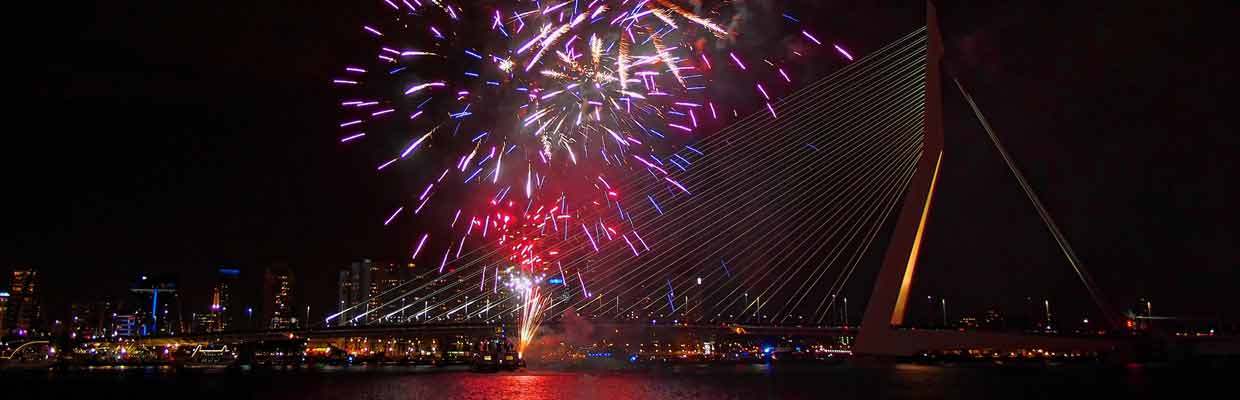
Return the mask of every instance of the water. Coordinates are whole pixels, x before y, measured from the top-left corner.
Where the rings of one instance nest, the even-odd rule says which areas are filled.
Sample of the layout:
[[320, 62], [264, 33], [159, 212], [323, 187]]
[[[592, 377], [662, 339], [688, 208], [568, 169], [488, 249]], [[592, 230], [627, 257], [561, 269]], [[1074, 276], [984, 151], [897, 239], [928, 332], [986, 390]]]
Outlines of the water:
[[554, 371], [524, 370], [519, 372], [482, 374], [459, 370], [436, 370], [423, 367], [322, 367], [298, 370], [176, 372], [158, 368], [64, 372], [0, 372], [0, 385], [4, 390], [4, 399], [123, 399], [328, 399], [824, 399], [911, 399], [942, 398], [982, 400], [1024, 398], [1044, 399], [1111, 398], [1126, 399], [1192, 397], [1191, 393], [1206, 394], [1223, 390], [1211, 398], [1235, 398], [1224, 370], [1203, 368], [1106, 367], [1084, 366], [1018, 367], [949, 367], [905, 365], [865, 368], [846, 365], [831, 366], [743, 365], [739, 366], [678, 366], [619, 371]]

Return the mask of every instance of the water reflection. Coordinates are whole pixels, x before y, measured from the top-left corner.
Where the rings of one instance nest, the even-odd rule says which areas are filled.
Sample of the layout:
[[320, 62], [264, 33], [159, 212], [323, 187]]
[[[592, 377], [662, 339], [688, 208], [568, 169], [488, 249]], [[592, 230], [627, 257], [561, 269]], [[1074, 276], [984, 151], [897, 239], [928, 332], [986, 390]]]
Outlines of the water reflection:
[[481, 374], [460, 370], [419, 367], [337, 367], [183, 373], [158, 368], [104, 369], [52, 373], [0, 374], [0, 384], [11, 390], [5, 398], [141, 398], [154, 399], [184, 397], [229, 400], [249, 399], [551, 399], [797, 399], [956, 398], [960, 399], [1027, 398], [1079, 398], [1083, 394], [1098, 394], [1106, 398], [1153, 398], [1162, 390], [1182, 391], [1184, 387], [1203, 388], [1214, 381], [1200, 375], [1179, 370], [1107, 368], [1088, 366], [1039, 368], [945, 367], [910, 365], [863, 368], [844, 365], [754, 365], [677, 365], [626, 370], [574, 371], [523, 370], [518, 372]]

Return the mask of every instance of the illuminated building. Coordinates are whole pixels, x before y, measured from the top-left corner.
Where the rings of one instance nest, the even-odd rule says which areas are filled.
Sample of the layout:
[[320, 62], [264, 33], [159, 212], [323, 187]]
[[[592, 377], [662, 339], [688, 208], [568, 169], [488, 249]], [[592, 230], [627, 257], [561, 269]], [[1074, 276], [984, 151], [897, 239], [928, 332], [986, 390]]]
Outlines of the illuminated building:
[[387, 263], [373, 262], [367, 259], [363, 261], [361, 278], [353, 283], [363, 291], [364, 296], [358, 299], [354, 304], [366, 303], [362, 310], [355, 310], [366, 314], [365, 321], [369, 324], [394, 322], [400, 319], [400, 315], [394, 315], [386, 320], [382, 320], [386, 316], [400, 310], [402, 301], [390, 301], [399, 297], [395, 289], [408, 280], [406, 271], [413, 268], [415, 264], [409, 263], [406, 269], [394, 263]]
[[[452, 277], [446, 278], [440, 276], [436, 277], [434, 285], [437, 288], [440, 307], [439, 315], [445, 320], [454, 321], [465, 321], [469, 315], [468, 296], [464, 294], [471, 285], [466, 284], [462, 275], [453, 275]], [[435, 298], [431, 298], [431, 302], [436, 303]], [[445, 288], [446, 285], [448, 290], [438, 290]], [[449, 281], [454, 281], [450, 286]]]
[[6, 291], [0, 291], [0, 336], [3, 336], [7, 311], [8, 302], [10, 298], [10, 294]]
[[108, 299], [103, 301], [92, 303], [75, 303], [70, 305], [70, 327], [72, 335], [79, 338], [89, 338], [106, 336], [109, 333], [107, 328], [110, 321], [111, 303]]
[[138, 316], [133, 314], [126, 314], [122, 315], [112, 315], [113, 335], [123, 337], [132, 337], [137, 336], [141, 333], [138, 324]]
[[352, 324], [355, 316], [367, 311], [368, 307], [358, 307], [346, 312], [353, 306], [366, 303], [370, 296], [371, 279], [374, 262], [369, 259], [351, 262], [350, 267], [338, 271], [338, 312], [344, 312], [336, 320], [338, 326]]
[[298, 321], [292, 308], [294, 276], [292, 271], [287, 268], [267, 268], [265, 275], [262, 298], [265, 303], [263, 310], [263, 320], [267, 322], [267, 329], [286, 329], [295, 327]]
[[379, 295], [381, 292], [381, 276], [383, 269], [380, 263], [372, 263], [367, 264], [366, 282], [363, 287], [365, 291], [366, 306], [365, 309], [367, 313], [365, 319], [368, 324], [376, 321], [382, 314], [379, 309], [382, 303]]
[[3, 327], [10, 332], [16, 332], [20, 335], [37, 327], [41, 317], [41, 308], [39, 300], [39, 278], [38, 270], [33, 268], [15, 268], [12, 272], [11, 282], [9, 287], [7, 305], [5, 309]]
[[75, 303], [69, 306], [69, 327], [74, 337], [91, 339], [92, 338], [108, 337], [113, 331], [113, 318], [114, 312], [112, 297], [104, 297], [101, 301], [87, 303]]
[[431, 308], [433, 302], [432, 299], [427, 297], [428, 293], [433, 292], [434, 288], [433, 281], [435, 274], [424, 272], [409, 278], [410, 285], [408, 289], [409, 295], [404, 297], [402, 301], [413, 304], [405, 318], [417, 321], [429, 319], [430, 315], [437, 315]]
[[[574, 293], [570, 290], [567, 289], [566, 277], [559, 274], [555, 274], [545, 282], [549, 291], [554, 291], [555, 302], [562, 304], [571, 304]], [[614, 303], [613, 313], [619, 315], [619, 295], [612, 301], [607, 302], [610, 304]]]
[[[412, 274], [415, 264], [411, 263], [403, 264], [375, 262], [369, 259], [352, 262], [349, 267], [339, 270], [337, 274], [337, 312], [342, 313], [334, 320], [337, 326], [355, 324], [394, 323], [404, 320], [408, 313], [400, 310], [413, 298], [399, 296], [403, 291], [396, 289], [412, 280]], [[388, 314], [393, 314], [389, 319], [383, 320]]]
[[[386, 293], [395, 294], [397, 289], [404, 281], [400, 266], [393, 263], [389, 263], [380, 269], [380, 273], [374, 277], [377, 284], [377, 291], [372, 291], [372, 297], [377, 300], [381, 299], [378, 295], [380, 293]], [[401, 302], [393, 302], [385, 307], [378, 305], [374, 306], [381, 308], [377, 312], [373, 313], [375, 319], [380, 319], [387, 315], [400, 310]], [[384, 322], [390, 322], [399, 320], [399, 315], [395, 315]], [[413, 264], [410, 264], [411, 269]]]
[[335, 320], [336, 326], [342, 326], [347, 325], [352, 316], [345, 310], [353, 304], [352, 300], [354, 289], [352, 274], [350, 269], [342, 269], [338, 271], [337, 281], [338, 307], [336, 311], [341, 314]]
[[5, 323], [9, 314], [9, 292], [0, 291], [0, 336], [4, 336], [5, 329], [6, 325]]
[[216, 332], [219, 326], [218, 313], [208, 311], [210, 312], [194, 313], [192, 317], [191, 333], [196, 334], [211, 332]]
[[181, 306], [179, 299], [177, 278], [170, 276], [156, 276], [140, 275], [132, 285], [130, 291], [137, 300], [136, 308], [132, 314], [137, 318], [137, 333], [141, 336], [164, 335], [176, 335], [184, 332], [183, 320], [181, 316]]
[[232, 289], [240, 275], [240, 270], [228, 268], [219, 268], [217, 271], [217, 281], [212, 292], [212, 302], [210, 308], [210, 312], [214, 314], [215, 323], [210, 331], [214, 332], [227, 331], [233, 324], [233, 315], [236, 311], [233, 306], [232, 301]]
[[212, 289], [211, 302], [206, 312], [194, 313], [192, 317], [192, 329], [195, 333], [220, 332], [227, 330], [232, 326], [232, 318], [235, 311], [232, 306], [232, 289], [240, 274], [240, 269], [220, 268], [217, 271], [217, 280]]
[[[407, 306], [406, 311], [392, 317], [395, 321], [410, 320], [448, 320], [463, 321], [470, 312], [476, 313], [485, 309], [488, 298], [476, 299], [475, 305], [472, 309], [466, 305], [467, 299], [466, 291], [473, 286], [465, 283], [462, 277], [455, 276], [444, 279], [444, 275], [450, 275], [447, 270], [442, 276], [436, 269], [430, 269], [404, 279], [408, 284], [405, 290], [388, 297], [399, 300], [392, 303], [394, 307], [389, 313]], [[404, 269], [407, 274], [412, 274], [413, 264]], [[501, 286], [500, 291], [505, 290]], [[489, 289], [486, 293], [492, 293]]]

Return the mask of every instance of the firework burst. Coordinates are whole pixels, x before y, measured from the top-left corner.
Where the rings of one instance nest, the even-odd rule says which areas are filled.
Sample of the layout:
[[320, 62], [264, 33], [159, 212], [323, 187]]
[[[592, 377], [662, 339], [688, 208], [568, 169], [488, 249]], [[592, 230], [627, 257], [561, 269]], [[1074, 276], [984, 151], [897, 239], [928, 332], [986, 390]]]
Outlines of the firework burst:
[[[676, 154], [708, 123], [720, 119], [706, 89], [719, 66], [710, 66], [715, 57], [739, 74], [750, 70], [736, 53], [725, 51], [726, 57], [711, 54], [701, 42], [730, 40], [733, 33], [713, 20], [711, 8], [698, 5], [691, 10], [668, 0], [518, 1], [449, 2], [440, 0], [381, 0], [384, 15], [358, 29], [367, 38], [368, 62], [347, 65], [331, 83], [339, 88], [345, 117], [339, 123], [341, 144], [375, 143], [384, 154], [374, 164], [381, 174], [397, 169], [419, 171], [411, 194], [384, 214], [383, 226], [397, 226], [403, 218], [417, 217], [424, 232], [417, 234], [410, 257], [432, 257], [440, 272], [462, 254], [463, 247], [502, 249], [502, 260], [520, 273], [521, 352], [536, 332], [548, 298], [538, 285], [567, 241], [579, 240], [582, 248], [598, 252], [600, 241], [624, 240], [635, 255], [650, 249], [631, 228], [634, 222], [613, 182], [648, 179], [686, 197], [692, 193], [675, 178], [673, 165], [683, 171], [688, 161]], [[757, 86], [772, 116], [776, 114], [765, 88]], [[778, 64], [763, 60], [786, 81], [792, 81]], [[590, 296], [578, 270], [583, 296]]]

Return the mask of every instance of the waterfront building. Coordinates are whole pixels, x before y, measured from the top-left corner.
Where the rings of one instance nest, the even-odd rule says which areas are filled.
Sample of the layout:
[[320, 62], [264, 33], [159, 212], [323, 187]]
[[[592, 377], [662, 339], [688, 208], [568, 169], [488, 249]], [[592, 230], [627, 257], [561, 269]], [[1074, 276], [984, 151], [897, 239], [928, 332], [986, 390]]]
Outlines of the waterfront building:
[[337, 276], [338, 284], [337, 292], [338, 300], [338, 312], [343, 312], [335, 321], [338, 327], [355, 323], [354, 317], [367, 311], [368, 307], [353, 307], [367, 302], [370, 297], [373, 267], [375, 263], [369, 259], [364, 259], [352, 262], [350, 266], [339, 271]]
[[233, 317], [237, 310], [233, 307], [232, 295], [234, 287], [240, 275], [240, 270], [233, 268], [219, 268], [217, 271], [217, 280], [212, 292], [212, 302], [210, 306], [210, 312], [214, 314], [215, 323], [210, 330], [212, 332], [226, 331], [233, 327]]
[[6, 291], [0, 291], [0, 337], [4, 336], [7, 311], [8, 303], [10, 298], [10, 294]]
[[173, 275], [148, 275], [142, 274], [132, 284], [130, 290], [132, 296], [136, 301], [131, 314], [136, 317], [137, 334], [141, 336], [164, 335], [175, 335], [183, 333], [185, 329], [181, 313], [181, 305], [179, 300], [178, 279]]
[[12, 271], [5, 308], [3, 325], [5, 332], [22, 336], [28, 335], [31, 330], [37, 330], [42, 318], [39, 286], [40, 282], [38, 269], [18, 267]]
[[113, 336], [124, 337], [133, 337], [138, 336], [141, 332], [139, 329], [138, 316], [134, 314], [114, 314], [112, 318]]
[[266, 329], [287, 329], [296, 327], [298, 321], [293, 308], [293, 295], [294, 275], [292, 271], [286, 267], [267, 268], [261, 295], [264, 302], [262, 321], [266, 321]]

